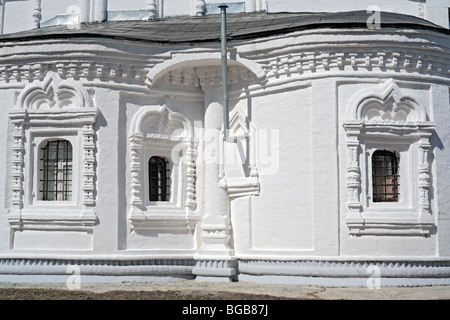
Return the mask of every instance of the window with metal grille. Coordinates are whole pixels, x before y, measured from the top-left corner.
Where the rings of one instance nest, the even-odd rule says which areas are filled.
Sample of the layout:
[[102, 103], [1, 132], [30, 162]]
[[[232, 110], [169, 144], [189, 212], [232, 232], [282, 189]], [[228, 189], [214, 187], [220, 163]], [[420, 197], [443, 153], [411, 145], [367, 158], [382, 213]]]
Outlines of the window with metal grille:
[[394, 152], [383, 150], [376, 150], [372, 156], [372, 174], [373, 196], [373, 202], [398, 202], [399, 196], [399, 177], [398, 173], [399, 163], [399, 159]]
[[41, 191], [41, 200], [48, 201], [72, 201], [72, 146], [70, 142], [66, 140], [55, 140], [53, 141], [48, 141], [41, 149]]
[[168, 162], [164, 157], [152, 156], [149, 161], [149, 191], [150, 201], [169, 201], [170, 187], [170, 175]]

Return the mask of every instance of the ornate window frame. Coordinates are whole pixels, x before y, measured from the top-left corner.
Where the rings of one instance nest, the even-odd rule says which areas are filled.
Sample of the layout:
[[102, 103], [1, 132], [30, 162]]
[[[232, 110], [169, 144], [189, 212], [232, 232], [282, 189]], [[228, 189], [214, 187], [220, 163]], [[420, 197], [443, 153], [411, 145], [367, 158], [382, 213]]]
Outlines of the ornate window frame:
[[[11, 193], [9, 207], [8, 220], [13, 230], [31, 229], [36, 230], [68, 230], [81, 231], [92, 230], [97, 220], [95, 211], [96, 145], [94, 125], [98, 114], [97, 108], [93, 107], [88, 93], [82, 85], [72, 80], [61, 80], [56, 73], [48, 72], [43, 81], [26, 86], [18, 95], [16, 106], [8, 113], [12, 127], [12, 143], [9, 148], [11, 153], [10, 172]], [[40, 147], [44, 142], [53, 139], [65, 139], [71, 143], [73, 151], [72, 201], [41, 201], [38, 196], [39, 192]]]
[[[145, 106], [139, 109], [132, 119], [129, 135], [129, 144], [131, 183], [131, 207], [128, 217], [132, 230], [193, 230], [200, 217], [196, 211], [197, 206], [196, 197], [196, 159], [198, 142], [193, 136], [193, 130], [189, 121], [182, 115], [169, 109], [166, 105], [157, 105], [155, 106]], [[168, 160], [171, 174], [171, 188], [169, 201], [150, 201], [148, 193], [148, 161], [153, 156], [160, 156]]]
[[[394, 81], [390, 80], [372, 93], [365, 91], [358, 95], [353, 104], [353, 119], [344, 121], [343, 125], [347, 138], [348, 162], [347, 171], [348, 211], [346, 222], [351, 235], [414, 235], [429, 236], [435, 226], [430, 203], [431, 173], [430, 153], [432, 149], [431, 140], [436, 123], [427, 120], [426, 112], [411, 98], [403, 96], [399, 88]], [[372, 187], [371, 160], [373, 152], [384, 149], [397, 152], [400, 157], [400, 196], [398, 202], [389, 202], [377, 203], [372, 200]]]

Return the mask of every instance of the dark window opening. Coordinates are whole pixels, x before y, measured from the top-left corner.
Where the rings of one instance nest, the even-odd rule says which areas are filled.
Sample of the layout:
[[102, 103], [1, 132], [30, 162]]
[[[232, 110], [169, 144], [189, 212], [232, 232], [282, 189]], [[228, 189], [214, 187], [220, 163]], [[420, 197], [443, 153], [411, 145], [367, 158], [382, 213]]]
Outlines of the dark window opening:
[[41, 149], [41, 189], [40, 191], [42, 200], [47, 201], [68, 201], [72, 200], [72, 147], [69, 141], [65, 140], [48, 141]]
[[373, 202], [398, 202], [399, 196], [399, 177], [398, 172], [399, 164], [399, 160], [395, 153], [393, 152], [382, 150], [378, 150], [373, 153], [372, 158], [372, 175], [373, 197]]
[[150, 201], [169, 201], [170, 187], [170, 175], [168, 162], [164, 157], [152, 156], [149, 161], [149, 191]]

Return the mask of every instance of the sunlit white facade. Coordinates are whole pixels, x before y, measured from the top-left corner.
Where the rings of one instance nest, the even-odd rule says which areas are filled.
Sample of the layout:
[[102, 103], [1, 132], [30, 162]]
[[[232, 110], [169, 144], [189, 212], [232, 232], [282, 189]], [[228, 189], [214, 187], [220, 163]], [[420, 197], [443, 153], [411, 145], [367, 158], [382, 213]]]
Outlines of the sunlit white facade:
[[[135, 1], [125, 6], [124, 1], [3, 1], [3, 35], [0, 39], [0, 138], [0, 281], [64, 281], [77, 269], [83, 281], [175, 281], [194, 278], [200, 281], [247, 281], [331, 286], [402, 285], [450, 285], [450, 115], [448, 1], [346, 1], [344, 7], [335, 7], [336, 1], [243, 1], [229, 4], [228, 78], [229, 124], [228, 139], [224, 138], [224, 103], [220, 37], [204, 39], [209, 28], [212, 35], [220, 35], [220, 17], [209, 1]], [[322, 25], [309, 24], [303, 12], [352, 12], [356, 14], [321, 15]], [[375, 9], [366, 10], [372, 4], [383, 10], [379, 17]], [[140, 40], [138, 31], [151, 30]], [[107, 22], [109, 30], [100, 31]]]

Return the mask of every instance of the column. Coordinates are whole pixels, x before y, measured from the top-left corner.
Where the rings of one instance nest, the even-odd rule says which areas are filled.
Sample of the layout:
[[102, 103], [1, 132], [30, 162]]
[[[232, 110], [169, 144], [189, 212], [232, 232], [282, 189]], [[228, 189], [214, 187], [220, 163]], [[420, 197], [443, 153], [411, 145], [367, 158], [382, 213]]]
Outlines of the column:
[[216, 76], [212, 78], [200, 78], [204, 92], [205, 116], [204, 121], [205, 130], [203, 140], [204, 150], [203, 167], [204, 176], [205, 208], [200, 228], [201, 232], [201, 242], [199, 251], [195, 258], [197, 263], [193, 271], [199, 281], [206, 281], [227, 282], [232, 281], [235, 271], [234, 250], [230, 247], [231, 231], [228, 194], [226, 188], [220, 184], [223, 177], [223, 172], [221, 164], [223, 160], [223, 133], [221, 129], [223, 125], [223, 108], [222, 101], [223, 97], [221, 84], [217, 77], [221, 69], [213, 68], [206, 71], [206, 75], [211, 74]]
[[80, 0], [79, 4], [80, 6], [80, 13], [79, 22], [81, 23], [85, 23], [90, 21], [90, 0]]
[[105, 0], [94, 0], [92, 3], [93, 6], [92, 11], [92, 22], [101, 22], [106, 20], [107, 16], [107, 1]]
[[107, 20], [107, 0], [80, 0], [80, 20], [79, 18], [80, 23], [93, 22], [101, 22]]

